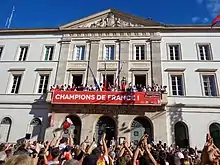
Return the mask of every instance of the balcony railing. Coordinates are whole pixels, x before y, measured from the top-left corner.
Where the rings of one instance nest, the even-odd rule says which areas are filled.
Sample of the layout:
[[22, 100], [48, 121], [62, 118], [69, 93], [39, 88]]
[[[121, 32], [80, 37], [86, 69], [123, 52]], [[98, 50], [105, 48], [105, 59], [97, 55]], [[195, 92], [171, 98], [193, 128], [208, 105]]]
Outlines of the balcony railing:
[[55, 91], [53, 92], [48, 92], [46, 101], [52, 104], [88, 104], [109, 105], [148, 105], [159, 106], [166, 105], [167, 103], [167, 94], [165, 93], [153, 92], [125, 92], [121, 91], [117, 92], [107, 91]]

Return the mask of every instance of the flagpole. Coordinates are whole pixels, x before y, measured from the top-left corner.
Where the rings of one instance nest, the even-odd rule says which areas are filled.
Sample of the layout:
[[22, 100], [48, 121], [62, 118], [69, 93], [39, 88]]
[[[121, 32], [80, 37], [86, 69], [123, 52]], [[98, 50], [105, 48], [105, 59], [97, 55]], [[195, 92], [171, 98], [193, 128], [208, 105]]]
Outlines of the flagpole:
[[104, 81], [105, 85], [105, 90], [107, 90], [107, 83], [106, 76], [107, 78], [106, 73], [106, 57], [105, 59], [105, 77], [104, 75], [105, 79], [105, 83]]
[[15, 10], [15, 6], [14, 5], [10, 16], [8, 20], [8, 23], [7, 28], [10, 28], [11, 24], [14, 14]]

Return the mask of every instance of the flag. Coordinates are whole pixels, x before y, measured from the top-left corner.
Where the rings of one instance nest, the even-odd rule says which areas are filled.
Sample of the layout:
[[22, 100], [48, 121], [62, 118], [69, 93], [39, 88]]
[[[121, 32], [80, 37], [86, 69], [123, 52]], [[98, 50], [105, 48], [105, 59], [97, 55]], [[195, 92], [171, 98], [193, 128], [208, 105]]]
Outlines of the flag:
[[217, 15], [213, 21], [212, 22], [211, 28], [212, 27], [218, 23], [219, 21], [220, 23], [220, 15]]
[[90, 66], [89, 67], [89, 68], [92, 74], [95, 87], [99, 90], [100, 90], [100, 88], [94, 74]]

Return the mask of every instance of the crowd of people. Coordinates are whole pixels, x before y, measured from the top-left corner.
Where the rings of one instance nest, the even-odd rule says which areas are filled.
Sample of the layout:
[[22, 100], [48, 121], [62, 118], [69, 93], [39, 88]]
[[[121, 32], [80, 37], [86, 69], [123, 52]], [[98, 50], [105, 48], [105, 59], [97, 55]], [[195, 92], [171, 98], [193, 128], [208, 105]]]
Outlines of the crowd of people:
[[74, 84], [72, 85], [66, 85], [68, 84], [60, 85], [54, 85], [50, 87], [50, 91], [52, 92], [53, 91], [119, 91], [136, 92], [158, 92], [165, 93], [167, 87], [165, 86], [160, 85], [156, 84], [152, 86], [152, 87], [148, 85], [146, 87], [140, 84], [134, 85], [131, 84], [133, 83], [129, 83], [128, 85], [125, 84], [124, 86], [123, 84], [120, 86], [110, 84], [110, 83], [107, 85], [101, 83], [100, 85], [89, 85], [83, 86], [83, 84], [82, 84], [78, 86]]
[[187, 149], [181, 150], [178, 146], [174, 147], [169, 147], [161, 142], [157, 144], [153, 144], [149, 143], [147, 133], [142, 137], [139, 142], [135, 149], [132, 149], [129, 144], [125, 139], [122, 144], [112, 143], [109, 145], [107, 145], [106, 136], [104, 133], [98, 144], [94, 140], [90, 143], [87, 138], [81, 145], [75, 145], [73, 141], [72, 135], [70, 132], [67, 137], [62, 134], [59, 137], [55, 136], [53, 140], [49, 142], [47, 140], [45, 143], [41, 142], [36, 142], [26, 141], [22, 144], [18, 145], [2, 144], [0, 146], [0, 164], [3, 165], [193, 165], [195, 164], [200, 165], [204, 165], [208, 164], [213, 165], [218, 165], [220, 162], [220, 151], [214, 144], [212, 138], [208, 135], [207, 141], [200, 155], [196, 149], [189, 148]]

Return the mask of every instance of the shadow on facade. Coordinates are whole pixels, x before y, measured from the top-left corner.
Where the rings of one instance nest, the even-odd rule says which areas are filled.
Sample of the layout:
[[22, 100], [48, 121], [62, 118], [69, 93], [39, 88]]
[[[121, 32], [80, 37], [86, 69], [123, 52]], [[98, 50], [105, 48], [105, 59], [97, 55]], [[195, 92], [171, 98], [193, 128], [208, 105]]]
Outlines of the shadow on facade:
[[173, 104], [170, 108], [169, 106], [168, 115], [170, 121], [170, 125], [171, 141], [173, 145], [175, 142], [175, 124], [180, 121], [183, 121], [182, 112], [182, 107], [185, 105], [181, 104]]
[[[33, 115], [33, 119], [36, 118], [42, 119], [41, 120], [41, 125], [37, 126], [33, 125], [31, 131], [28, 131], [28, 128], [26, 133], [30, 133], [31, 134], [31, 138], [35, 140], [44, 140], [46, 129], [50, 127], [50, 123], [51, 116], [48, 116], [48, 113], [50, 113], [50, 106], [52, 106], [48, 103], [46, 101], [47, 94], [43, 94], [38, 98], [40, 99], [35, 99], [33, 103], [30, 105], [32, 106], [31, 110], [29, 114]], [[22, 143], [25, 139], [25, 134], [24, 137], [17, 140], [18, 143]], [[28, 122], [29, 126], [26, 127], [31, 127], [30, 122], [29, 124]], [[40, 130], [39, 128], [40, 126]]]

